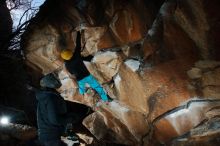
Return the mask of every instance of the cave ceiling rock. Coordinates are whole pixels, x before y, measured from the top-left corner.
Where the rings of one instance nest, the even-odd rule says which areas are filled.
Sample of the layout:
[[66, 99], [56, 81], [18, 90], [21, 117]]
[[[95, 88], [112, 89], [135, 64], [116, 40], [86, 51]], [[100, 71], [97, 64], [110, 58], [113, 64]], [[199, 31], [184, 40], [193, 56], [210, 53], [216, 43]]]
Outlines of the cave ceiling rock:
[[86, 55], [89, 54], [95, 54], [98, 50], [99, 52], [100, 47], [99, 46], [100, 38], [102, 38], [102, 37], [106, 31], [105, 27], [90, 27], [92, 28], [88, 28], [84, 30], [84, 34], [83, 37], [84, 41], [85, 41], [83, 45], [85, 50], [84, 49], [82, 53]]
[[176, 21], [181, 27], [196, 44], [200, 50], [203, 58], [206, 59], [209, 57], [209, 52], [208, 48], [210, 47], [209, 44], [207, 37], [207, 33], [210, 27], [206, 18], [206, 13], [204, 7], [204, 2], [203, 2], [199, 0], [190, 1], [189, 3], [189, 0], [183, 1], [185, 0], [180, 0], [178, 3], [178, 5], [174, 16]]
[[[85, 37], [87, 41], [85, 45], [86, 50], [87, 48], [87, 53], [93, 54], [99, 50], [99, 49], [106, 48], [112, 48], [116, 46], [121, 46], [127, 44], [131, 42], [137, 41], [143, 38], [146, 31], [147, 30], [146, 23], [141, 20], [143, 19], [147, 19], [146, 14], [141, 12], [139, 8], [141, 3], [143, 4], [143, 1], [140, 1], [132, 5], [133, 2], [128, 3], [127, 1], [119, 0], [112, 0], [114, 1], [109, 1], [105, 2], [107, 6], [106, 5], [105, 9], [101, 15], [106, 15], [100, 20], [103, 21], [103, 25], [97, 28], [95, 24], [91, 27], [89, 29], [85, 29], [85, 33], [84, 37]], [[96, 11], [88, 10], [92, 11], [87, 14], [94, 15], [93, 13]], [[141, 8], [147, 11], [143, 6], [141, 4]], [[99, 16], [101, 14], [95, 14], [95, 15]], [[99, 2], [103, 4], [105, 3], [103, 2]], [[94, 19], [96, 18], [94, 17], [90, 17]]]
[[219, 31], [219, 28], [215, 25], [217, 25], [216, 22], [220, 20], [220, 15], [217, 11], [217, 5], [220, 5], [219, 1], [215, 0], [210, 3], [209, 5], [208, 1], [204, 1], [196, 0], [192, 1], [188, 0], [179, 0], [178, 3], [174, 16], [175, 20], [178, 24], [184, 31], [193, 40], [200, 51], [200, 56], [201, 54], [202, 59], [212, 59], [214, 58], [219, 60], [219, 55], [215, 54], [218, 52], [219, 41], [219, 37], [217, 38]]
[[[138, 15], [141, 15], [140, 11], [132, 7], [130, 3], [125, 3], [122, 1], [117, 1], [113, 2], [108, 2], [113, 6], [110, 8], [113, 13], [112, 17], [118, 13], [121, 13], [121, 9], [125, 9], [127, 13], [122, 13], [127, 15], [129, 12], [129, 20], [127, 17], [126, 19], [128, 22], [125, 23], [130, 25], [127, 26], [132, 28], [127, 29], [124, 26], [124, 15], [121, 16], [117, 22], [113, 22], [118, 24], [113, 27], [112, 25], [108, 25], [100, 27], [89, 27], [91, 28], [86, 27], [83, 33], [84, 40], [83, 45], [85, 45], [85, 49], [83, 53], [87, 54], [93, 54], [99, 50], [97, 49], [107, 48], [111, 48], [115, 46], [120, 45], [139, 40], [143, 37], [144, 30], [140, 27], [140, 23], [142, 23], [141, 27], [145, 25]], [[34, 31], [30, 36], [34, 39], [29, 39], [31, 42], [29, 46], [26, 46], [27, 50], [37, 48], [39, 49], [39, 52], [35, 53], [29, 52], [26, 53], [27, 59], [28, 60], [42, 70], [44, 74], [51, 72], [61, 66], [59, 66], [52, 62], [53, 67], [47, 65], [39, 65], [44, 63], [42, 62], [48, 62], [48, 65], [52, 61], [57, 60], [57, 56], [59, 59], [59, 55], [57, 55], [57, 49], [60, 46], [50, 46], [47, 42], [52, 41], [57, 42], [58, 38], [58, 33], [52, 28], [47, 29], [47, 25], [45, 28], [40, 28], [39, 31]], [[115, 40], [119, 40], [114, 35], [116, 34], [122, 38], [124, 36], [128, 36], [128, 38], [121, 42]], [[34, 59], [30, 59], [28, 58], [41, 58], [45, 60], [40, 63], [40, 59], [34, 61]], [[128, 32], [128, 30], [131, 29], [132, 33], [124, 35], [124, 32]], [[119, 3], [123, 3], [125, 7], [120, 6]], [[49, 53], [49, 50], [55, 52], [52, 54]], [[136, 15], [130, 19], [130, 15], [134, 15], [132, 14]], [[50, 37], [50, 35], [55, 35], [54, 37]], [[56, 42], [52, 45], [58, 45]], [[105, 11], [109, 11], [107, 7]], [[79, 19], [74, 20], [79, 22]], [[37, 41], [36, 44], [32, 41]], [[76, 15], [79, 17], [82, 15]], [[46, 48], [42, 48], [43, 45]], [[139, 26], [140, 28], [135, 28]], [[92, 16], [93, 10], [91, 14]], [[113, 34], [110, 32], [114, 32]], [[42, 50], [40, 51], [40, 47]], [[50, 54], [49, 56], [48, 58], [48, 54]], [[107, 26], [112, 26], [110, 27]]]
[[[129, 2], [125, 1], [121, 0], [123, 1], [117, 1], [111, 2], [111, 6], [113, 7], [109, 7], [111, 11], [107, 11], [109, 15], [111, 18], [109, 24], [110, 29], [115, 37], [115, 38], [119, 44], [125, 44], [127, 43], [136, 41], [142, 38], [147, 29], [146, 27], [146, 23], [142, 21], [142, 18], [147, 18], [139, 9], [137, 6], [132, 4], [133, 2], [127, 3]], [[139, 4], [143, 3], [143, 1], [139, 1]], [[144, 9], [141, 5], [137, 5], [139, 6]], [[107, 10], [109, 10], [108, 7]]]
[[51, 72], [62, 66], [58, 61], [58, 63], [56, 62], [59, 58], [58, 54], [57, 45], [58, 35], [53, 27], [49, 26], [45, 26], [47, 27], [41, 28], [43, 29], [37, 28], [34, 30], [30, 30], [33, 31], [32, 34], [29, 39], [27, 45], [26, 43], [25, 51], [26, 57], [28, 64], [29, 64], [40, 70], [44, 74], [50, 73]]

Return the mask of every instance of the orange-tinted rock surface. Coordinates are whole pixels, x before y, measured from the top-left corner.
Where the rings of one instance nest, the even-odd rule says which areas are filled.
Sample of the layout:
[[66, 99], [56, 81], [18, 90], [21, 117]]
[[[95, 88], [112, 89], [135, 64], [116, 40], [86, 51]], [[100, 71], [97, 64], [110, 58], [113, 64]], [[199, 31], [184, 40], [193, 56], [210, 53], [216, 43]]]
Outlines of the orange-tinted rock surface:
[[[220, 90], [219, 79], [219, 63], [220, 57], [218, 53], [220, 45], [218, 40], [219, 36], [215, 31], [219, 32], [220, 27], [214, 23], [219, 23], [220, 17], [216, 6], [220, 2], [216, 0], [211, 1], [191, 0], [152, 1], [134, 0], [129, 1], [123, 0], [109, 0], [105, 1], [97, 0], [84, 0], [77, 4], [75, 1], [65, 0], [60, 6], [54, 5], [51, 0], [46, 0], [46, 2], [41, 8], [35, 19], [31, 22], [26, 32], [23, 36], [23, 45], [25, 52], [27, 65], [44, 74], [55, 71], [62, 83], [62, 87], [58, 90], [66, 100], [77, 102], [90, 106], [94, 109], [94, 113], [85, 118], [83, 123], [97, 139], [118, 144], [135, 145], [153, 145], [166, 143], [170, 145], [179, 145], [183, 144], [192, 145], [196, 143], [201, 143], [202, 139], [206, 139], [207, 145], [213, 142], [219, 133], [219, 105]], [[84, 62], [91, 73], [102, 85], [114, 101], [108, 104], [103, 103], [97, 99], [97, 95], [87, 95], [83, 96], [78, 93], [78, 87], [75, 79], [70, 76], [66, 70], [62, 60], [59, 55], [60, 50], [64, 48], [74, 50], [76, 34], [75, 30], [81, 30], [82, 37], [81, 40], [83, 56], [92, 55], [93, 57], [92, 62]], [[62, 7], [66, 8], [61, 17], [53, 18], [49, 17], [54, 13], [50, 9], [61, 9]], [[186, 141], [184, 143], [180, 138], [184, 136]], [[201, 130], [206, 127], [208, 130]], [[71, 12], [66, 15], [65, 12]]]

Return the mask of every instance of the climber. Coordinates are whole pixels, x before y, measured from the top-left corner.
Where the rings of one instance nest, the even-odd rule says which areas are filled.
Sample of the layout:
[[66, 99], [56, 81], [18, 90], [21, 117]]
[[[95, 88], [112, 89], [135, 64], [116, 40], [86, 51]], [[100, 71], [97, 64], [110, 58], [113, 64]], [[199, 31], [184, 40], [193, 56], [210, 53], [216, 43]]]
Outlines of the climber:
[[102, 87], [96, 79], [91, 75], [83, 62], [83, 60], [81, 54], [81, 36], [79, 30], [77, 34], [75, 51], [74, 54], [71, 50], [65, 49], [61, 51], [61, 58], [63, 58], [65, 62], [65, 66], [68, 71], [73, 75], [74, 75], [78, 83], [79, 89], [79, 93], [83, 95], [86, 91], [86, 84], [87, 84], [92, 88], [100, 95], [101, 99], [105, 102], [107, 102], [111, 101], [111, 100]]
[[51, 73], [43, 77], [40, 81], [40, 85], [42, 89], [38, 90], [35, 89], [36, 95], [37, 101], [38, 99], [37, 114], [38, 132], [39, 140], [46, 146], [65, 146], [66, 144], [61, 141], [61, 135], [64, 134], [66, 125], [69, 123], [71, 123], [79, 121], [79, 117], [78, 116], [71, 113], [67, 113], [67, 111], [66, 104], [64, 100], [61, 96], [55, 89], [60, 87], [61, 85], [60, 81]]

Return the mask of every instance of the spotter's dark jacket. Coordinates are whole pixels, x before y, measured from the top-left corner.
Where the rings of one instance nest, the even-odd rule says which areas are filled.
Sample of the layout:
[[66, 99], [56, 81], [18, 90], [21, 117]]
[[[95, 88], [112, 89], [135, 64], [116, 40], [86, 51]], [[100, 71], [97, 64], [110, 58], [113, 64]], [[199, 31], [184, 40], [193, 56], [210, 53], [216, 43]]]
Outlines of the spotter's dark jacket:
[[37, 90], [36, 93], [36, 97], [38, 102], [37, 109], [37, 114], [38, 132], [39, 140], [43, 142], [51, 140], [56, 140], [60, 139], [60, 136], [64, 133], [66, 124], [72, 122], [73, 120], [73, 118], [69, 116], [68, 117], [66, 104], [64, 100], [60, 95], [58, 92], [51, 90]]

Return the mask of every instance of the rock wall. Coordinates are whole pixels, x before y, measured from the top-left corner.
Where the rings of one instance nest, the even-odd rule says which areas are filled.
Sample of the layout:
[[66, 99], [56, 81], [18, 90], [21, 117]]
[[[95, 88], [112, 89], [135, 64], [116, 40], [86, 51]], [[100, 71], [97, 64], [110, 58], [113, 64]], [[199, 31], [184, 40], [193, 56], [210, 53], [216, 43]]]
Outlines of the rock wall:
[[[220, 17], [216, 6], [220, 4], [218, 0], [209, 1], [205, 0], [170, 0], [166, 1], [160, 0], [153, 1], [133, 0], [108, 0], [104, 1], [98, 0], [89, 0], [75, 1], [65, 0], [56, 5], [59, 1], [46, 0], [36, 17], [31, 22], [28, 29], [23, 36], [22, 46], [25, 50], [27, 64], [36, 71], [45, 74], [55, 71], [63, 85], [59, 91], [66, 100], [77, 102], [90, 106], [94, 109], [94, 113], [85, 118], [83, 123], [98, 140], [120, 144], [133, 145], [156, 145], [160, 144], [179, 145], [186, 144], [191, 145], [198, 144], [204, 141], [208, 144], [213, 142], [219, 133], [219, 121], [220, 91], [219, 78], [220, 70], [219, 41], [218, 33], [220, 29], [218, 25]], [[85, 63], [91, 74], [95, 76], [105, 89], [113, 100], [113, 102], [106, 104], [99, 101], [96, 94], [81, 96], [78, 92], [77, 83], [67, 72], [59, 55], [60, 49], [64, 47], [74, 50], [76, 34], [76, 30], [81, 30], [82, 37], [81, 42], [83, 47], [82, 56], [93, 55], [93, 60]], [[53, 9], [60, 10], [60, 14], [54, 13]], [[53, 13], [60, 15], [56, 17], [51, 17]]]

